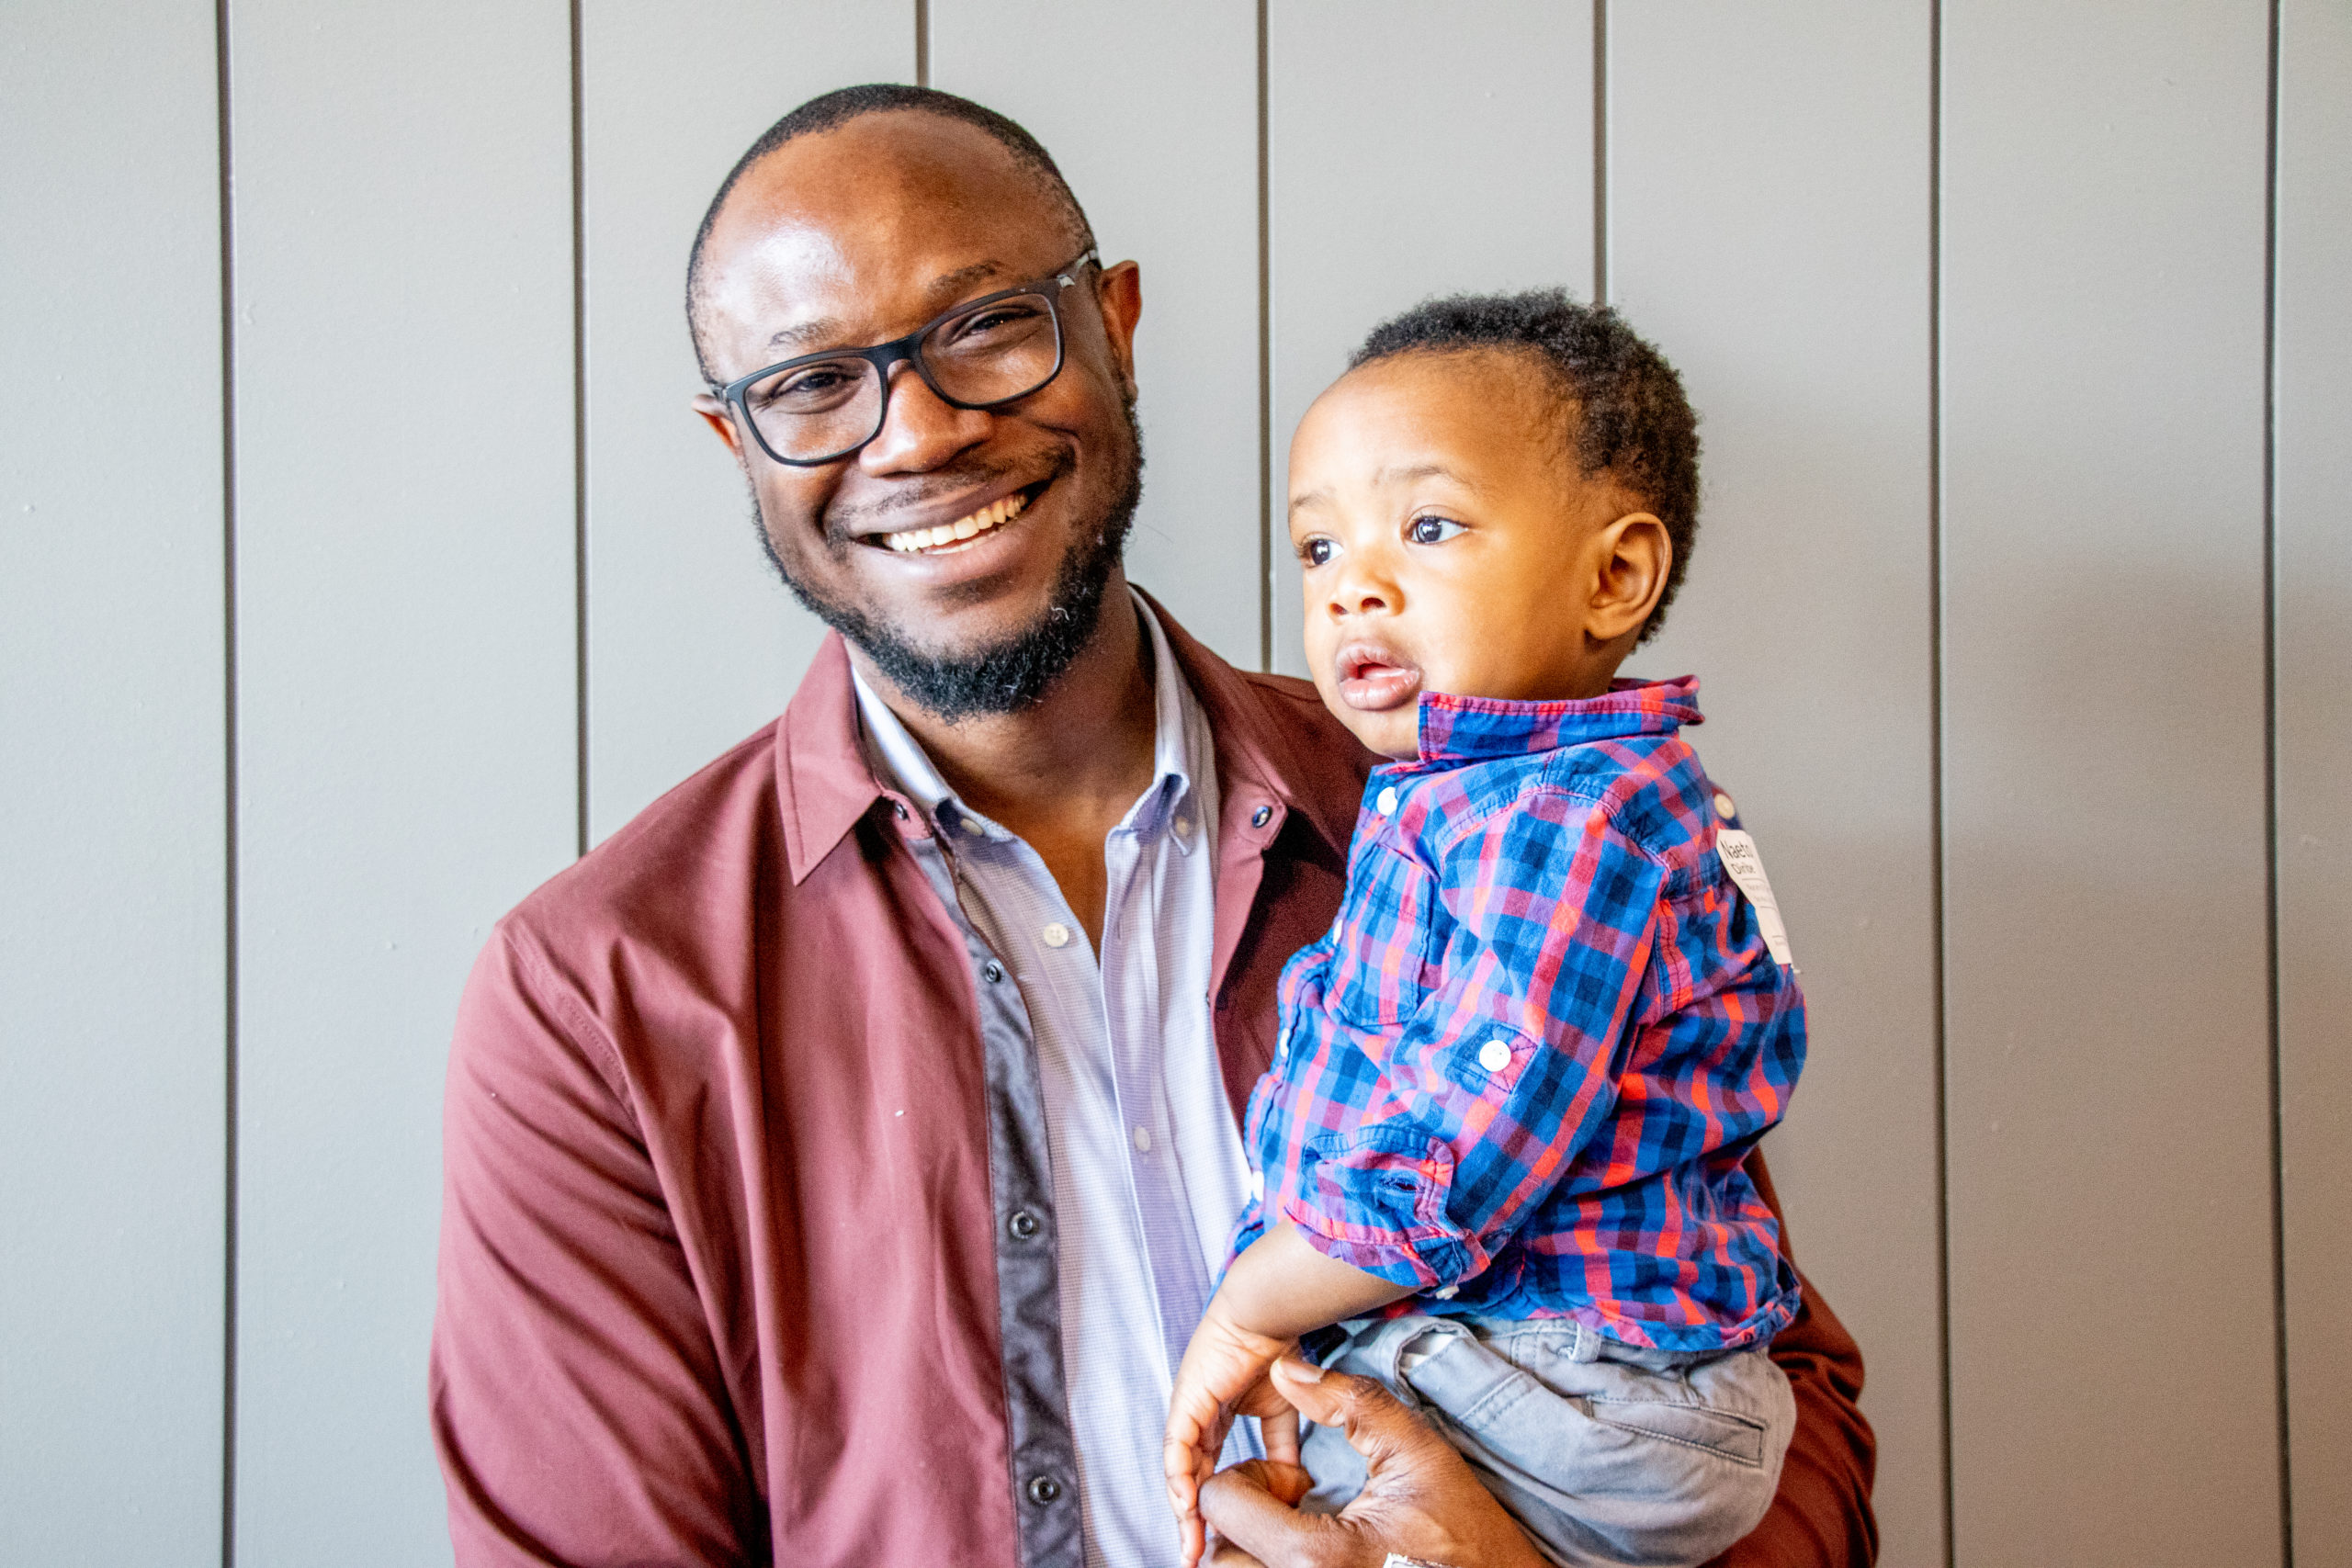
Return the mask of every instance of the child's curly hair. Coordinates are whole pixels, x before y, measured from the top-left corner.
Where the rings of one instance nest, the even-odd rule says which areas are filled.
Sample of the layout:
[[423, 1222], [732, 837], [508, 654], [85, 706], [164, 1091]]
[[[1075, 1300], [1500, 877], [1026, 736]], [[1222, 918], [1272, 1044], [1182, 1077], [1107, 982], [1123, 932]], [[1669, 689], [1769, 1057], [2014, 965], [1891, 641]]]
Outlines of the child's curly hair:
[[1699, 501], [1699, 446], [1695, 416], [1675, 369], [1610, 308], [1576, 303], [1563, 289], [1552, 288], [1505, 295], [1458, 295], [1427, 300], [1375, 327], [1349, 361], [1350, 369], [1405, 354], [1498, 350], [1532, 355], [1551, 376], [1560, 394], [1569, 452], [1585, 479], [1604, 473], [1644, 502], [1662, 521], [1673, 547], [1673, 557], [1661, 598], [1641, 634], [1645, 642], [1658, 630], [1685, 573], [1695, 538]]

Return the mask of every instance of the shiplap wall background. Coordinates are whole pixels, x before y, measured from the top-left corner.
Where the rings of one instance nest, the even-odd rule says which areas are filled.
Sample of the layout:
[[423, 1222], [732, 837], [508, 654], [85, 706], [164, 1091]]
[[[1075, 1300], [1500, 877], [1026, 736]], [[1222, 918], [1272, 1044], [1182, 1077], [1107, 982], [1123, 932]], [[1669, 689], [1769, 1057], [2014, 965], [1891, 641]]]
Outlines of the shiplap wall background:
[[1706, 525], [1672, 629], [1639, 669], [1704, 675], [1713, 719], [1697, 739], [1765, 844], [1814, 998], [1815, 1056], [1773, 1154], [1801, 1258], [1867, 1349], [1890, 1564], [2352, 1564], [2352, 1369], [2338, 1320], [2352, 1289], [2352, 835], [2344, 828], [2352, 742], [2352, 9], [2340, 1], [1673, 0], [766, 3], [10, 0], [0, 26], [0, 1562], [14, 1564], [426, 1564], [448, 1558], [423, 1412], [445, 1037], [469, 955], [510, 903], [785, 703], [818, 632], [764, 572], [740, 481], [695, 418], [679, 281], [692, 225], [740, 148], [802, 97], [852, 81], [921, 78], [1011, 112], [1056, 152], [1113, 256], [1141, 260], [1148, 486], [1131, 569], [1233, 660], [1296, 668], [1294, 584], [1265, 529], [1295, 419], [1372, 321], [1431, 291], [1558, 283], [1615, 300], [1680, 364], [1706, 423]]

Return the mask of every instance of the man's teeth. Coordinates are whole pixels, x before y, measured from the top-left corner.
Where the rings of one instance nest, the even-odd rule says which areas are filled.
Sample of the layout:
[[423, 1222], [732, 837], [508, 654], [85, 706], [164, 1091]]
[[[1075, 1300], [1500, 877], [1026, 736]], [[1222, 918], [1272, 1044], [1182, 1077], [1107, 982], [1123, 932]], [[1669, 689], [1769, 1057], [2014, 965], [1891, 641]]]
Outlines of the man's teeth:
[[885, 535], [884, 541], [894, 552], [913, 553], [963, 541], [1015, 518], [1026, 508], [1027, 497], [1021, 493], [1011, 494], [955, 522], [931, 528]]

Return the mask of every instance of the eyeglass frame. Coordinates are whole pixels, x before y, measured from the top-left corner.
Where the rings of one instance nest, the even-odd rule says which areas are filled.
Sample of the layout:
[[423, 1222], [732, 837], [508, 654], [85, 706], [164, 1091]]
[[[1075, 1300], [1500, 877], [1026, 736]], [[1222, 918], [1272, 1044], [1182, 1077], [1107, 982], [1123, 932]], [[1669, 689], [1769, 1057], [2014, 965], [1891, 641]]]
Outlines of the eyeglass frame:
[[[708, 384], [734, 414], [739, 429], [748, 433], [770, 460], [789, 467], [812, 468], [837, 462], [854, 455], [878, 436], [886, 425], [896, 365], [909, 363], [934, 396], [955, 409], [985, 411], [1001, 408], [1035, 394], [1057, 379], [1065, 364], [1067, 343], [1060, 313], [1059, 290], [1078, 286], [1077, 275], [1090, 263], [1100, 268], [1099, 252], [1091, 244], [1071, 261], [1037, 278], [952, 306], [905, 336], [876, 346], [820, 350], [763, 367], [725, 385]], [[999, 301], [1035, 294], [1046, 300], [1055, 333], [1056, 354], [1052, 369], [1037, 384], [1013, 396], [979, 402], [954, 399], [940, 387], [916, 348], [932, 331], [953, 319]], [[803, 365], [847, 358], [860, 358], [876, 367], [880, 385], [880, 403], [873, 429], [857, 443], [824, 457], [795, 458], [780, 455], [765, 439], [744, 400], [752, 384]]]

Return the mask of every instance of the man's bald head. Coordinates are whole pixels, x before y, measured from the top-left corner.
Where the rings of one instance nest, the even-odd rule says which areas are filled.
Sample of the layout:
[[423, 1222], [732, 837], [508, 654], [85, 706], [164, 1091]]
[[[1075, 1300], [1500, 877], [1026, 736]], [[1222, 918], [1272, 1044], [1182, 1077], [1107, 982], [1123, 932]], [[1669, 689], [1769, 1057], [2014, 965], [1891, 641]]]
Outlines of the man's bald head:
[[707, 342], [706, 251], [736, 186], [763, 161], [789, 141], [833, 130], [866, 116], [888, 113], [921, 114], [973, 127], [1003, 149], [1020, 168], [1031, 175], [1069, 228], [1072, 252], [1091, 248], [1094, 243], [1090, 224], [1069, 186], [1043, 146], [1017, 122], [966, 98], [928, 88], [895, 84], [873, 84], [835, 90], [813, 98], [786, 114], [752, 143], [725, 178], [706, 212], [693, 242], [687, 276], [686, 306], [698, 367], [707, 382], [718, 386]]

